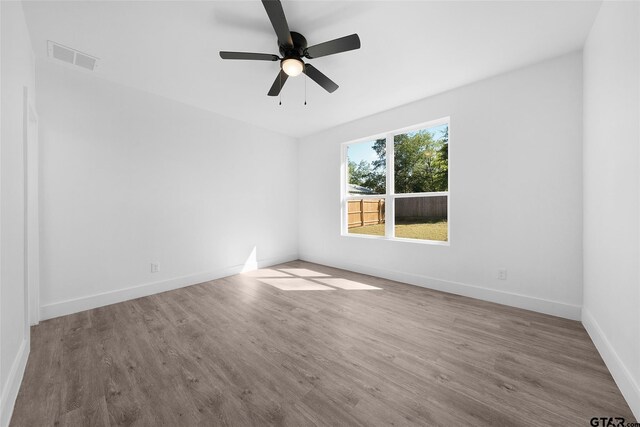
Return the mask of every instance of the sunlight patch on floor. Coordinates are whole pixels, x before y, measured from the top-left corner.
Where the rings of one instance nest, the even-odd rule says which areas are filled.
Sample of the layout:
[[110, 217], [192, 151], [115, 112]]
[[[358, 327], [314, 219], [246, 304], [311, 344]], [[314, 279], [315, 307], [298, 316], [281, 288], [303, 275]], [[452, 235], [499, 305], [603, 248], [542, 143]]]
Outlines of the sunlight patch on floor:
[[283, 268], [279, 270], [299, 277], [331, 277], [327, 274], [326, 274], [307, 269], [301, 268]]
[[301, 278], [284, 278], [280, 279], [276, 278], [272, 278], [268, 279], [259, 279], [260, 282], [264, 283], [277, 288], [284, 291], [301, 291], [314, 290], [337, 290], [331, 287], [320, 284], [313, 281], [308, 280]]
[[345, 290], [378, 290], [382, 288], [380, 288], [354, 281], [342, 278], [319, 278], [315, 281], [337, 288]]
[[273, 269], [264, 269], [243, 273], [243, 275], [255, 278], [260, 282], [284, 291], [317, 290], [381, 290], [383, 289], [363, 283], [339, 277], [333, 277], [329, 274], [321, 273], [313, 270], [301, 268], [289, 268]]
[[250, 277], [261, 278], [267, 278], [288, 277], [292, 277], [291, 275], [284, 272], [273, 269], [259, 269], [261, 270], [249, 271], [242, 274]]

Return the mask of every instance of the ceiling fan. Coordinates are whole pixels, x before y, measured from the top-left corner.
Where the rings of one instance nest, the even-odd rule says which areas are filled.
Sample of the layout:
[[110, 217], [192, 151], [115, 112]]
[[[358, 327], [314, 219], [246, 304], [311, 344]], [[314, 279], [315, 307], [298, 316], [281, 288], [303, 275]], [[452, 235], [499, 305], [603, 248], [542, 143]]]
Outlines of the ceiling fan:
[[294, 77], [303, 73], [327, 91], [331, 93], [338, 89], [338, 85], [312, 65], [304, 62], [302, 58], [312, 59], [361, 48], [360, 41], [357, 33], [308, 47], [306, 39], [302, 34], [290, 31], [280, 0], [261, 0], [277, 36], [277, 40], [281, 57], [274, 54], [241, 52], [219, 51], [221, 59], [245, 60], [280, 61], [280, 71], [268, 93], [269, 96], [276, 96], [280, 94], [282, 88], [289, 76]]

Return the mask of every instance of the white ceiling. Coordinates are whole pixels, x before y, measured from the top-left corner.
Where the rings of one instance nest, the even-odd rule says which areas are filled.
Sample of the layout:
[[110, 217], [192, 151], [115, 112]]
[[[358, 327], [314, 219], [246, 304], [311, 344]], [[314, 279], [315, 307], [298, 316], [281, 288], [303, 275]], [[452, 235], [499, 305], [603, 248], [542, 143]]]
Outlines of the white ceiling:
[[[600, 5], [599, 1], [476, 1], [462, 2], [406, 1], [284, 1], [283, 5], [291, 30], [303, 33], [311, 45], [357, 32], [363, 45], [359, 50], [309, 61], [341, 86], [335, 93], [328, 94], [311, 80], [306, 81], [308, 105], [304, 106], [304, 77], [290, 78], [283, 90], [281, 107], [276, 98], [265, 96], [278, 72], [278, 62], [222, 61], [217, 54], [220, 49], [278, 54], [275, 35], [260, 0], [247, 1], [207, 1], [185, 2], [119, 1], [27, 2], [24, 6], [36, 56], [46, 58], [46, 41], [51, 40], [101, 58], [96, 76], [183, 102], [293, 136], [303, 136], [488, 77], [581, 48]], [[70, 68], [70, 72], [89, 72]]]

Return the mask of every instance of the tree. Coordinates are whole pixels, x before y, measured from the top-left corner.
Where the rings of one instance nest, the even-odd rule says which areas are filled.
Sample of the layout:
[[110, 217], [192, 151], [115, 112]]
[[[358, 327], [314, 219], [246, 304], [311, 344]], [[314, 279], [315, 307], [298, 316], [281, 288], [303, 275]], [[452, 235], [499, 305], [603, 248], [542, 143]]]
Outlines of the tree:
[[[448, 127], [441, 138], [435, 139], [433, 134], [425, 130], [416, 132], [400, 134], [394, 137], [394, 171], [395, 193], [412, 193], [444, 191], [448, 191]], [[386, 165], [386, 143], [384, 139], [375, 141], [373, 148], [379, 158], [373, 162], [374, 169], [383, 172]]]
[[434, 160], [435, 171], [434, 176], [434, 181], [437, 191], [448, 191], [448, 127], [447, 127], [441, 139], [442, 145], [440, 149], [436, 152]]
[[362, 159], [357, 165], [353, 160], [349, 160], [348, 164], [349, 182], [351, 184], [361, 186], [365, 186], [365, 182], [367, 177], [370, 173], [371, 168], [369, 163]]
[[377, 139], [372, 146], [378, 157], [378, 159], [372, 162], [372, 168], [366, 182], [365, 186], [372, 189], [377, 193], [382, 194], [386, 193], [386, 139]]
[[[397, 135], [394, 138], [394, 145], [395, 193], [411, 193], [448, 191], [448, 126], [441, 137], [436, 140], [433, 134], [425, 130]], [[379, 194], [384, 194], [386, 185], [386, 139], [378, 139], [371, 145], [378, 158], [370, 163], [363, 160], [358, 164], [349, 160], [349, 183], [368, 188]]]
[[379, 158], [370, 163], [362, 159], [359, 163], [349, 160], [348, 163], [349, 183], [371, 189], [373, 193], [380, 194], [384, 194], [386, 181], [385, 162], [385, 139], [379, 139], [374, 143], [373, 147]]

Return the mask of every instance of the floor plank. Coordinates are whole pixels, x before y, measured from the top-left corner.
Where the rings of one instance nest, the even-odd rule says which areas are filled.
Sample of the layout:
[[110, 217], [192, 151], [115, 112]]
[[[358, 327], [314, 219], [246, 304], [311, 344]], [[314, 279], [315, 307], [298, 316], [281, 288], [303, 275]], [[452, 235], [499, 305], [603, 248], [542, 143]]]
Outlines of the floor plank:
[[363, 425], [485, 425], [489, 426], [588, 425], [591, 417], [614, 416], [636, 421], [581, 323], [300, 261], [281, 265], [46, 321], [32, 328], [32, 349], [10, 426], [128, 426]]

